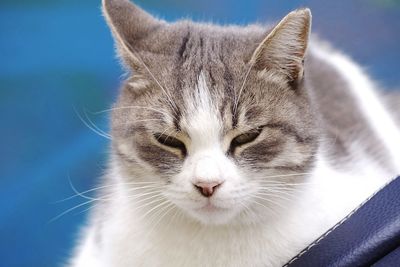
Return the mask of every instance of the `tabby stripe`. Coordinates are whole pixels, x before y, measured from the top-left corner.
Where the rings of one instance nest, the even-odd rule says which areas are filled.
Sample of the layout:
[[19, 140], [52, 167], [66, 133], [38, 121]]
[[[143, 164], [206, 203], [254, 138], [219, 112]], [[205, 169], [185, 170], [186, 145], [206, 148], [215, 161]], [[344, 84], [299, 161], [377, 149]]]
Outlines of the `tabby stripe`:
[[311, 155], [310, 157], [305, 160], [301, 164], [284, 166], [276, 166], [268, 167], [265, 169], [271, 169], [287, 171], [302, 171], [309, 167], [312, 162], [314, 161], [315, 155]]
[[293, 136], [299, 144], [300, 143], [309, 143], [313, 141], [314, 139], [314, 137], [312, 136], [302, 137], [298, 132], [293, 126], [286, 123], [280, 122], [276, 122], [278, 123], [269, 123], [262, 126], [263, 127], [279, 129], [282, 133]]
[[179, 59], [180, 61], [184, 59], [183, 58], [185, 51], [186, 51], [188, 42], [190, 38], [190, 31], [188, 31], [186, 35], [184, 37], [181, 45], [179, 49], [178, 50]]
[[174, 108], [175, 110], [173, 120], [174, 125], [177, 131], [179, 132], [181, 131], [180, 122], [182, 115], [181, 111], [179, 107]]

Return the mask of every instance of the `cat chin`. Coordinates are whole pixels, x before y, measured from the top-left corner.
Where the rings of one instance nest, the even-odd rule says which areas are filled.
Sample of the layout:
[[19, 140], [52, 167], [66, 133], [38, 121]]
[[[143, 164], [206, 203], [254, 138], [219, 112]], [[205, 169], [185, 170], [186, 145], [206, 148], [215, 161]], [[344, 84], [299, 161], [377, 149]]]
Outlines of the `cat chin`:
[[211, 209], [201, 208], [203, 209], [190, 210], [186, 210], [186, 212], [189, 216], [202, 224], [207, 225], [226, 225], [231, 223], [236, 220], [234, 219], [237, 217], [238, 211], [231, 209], [223, 209], [219, 208]]

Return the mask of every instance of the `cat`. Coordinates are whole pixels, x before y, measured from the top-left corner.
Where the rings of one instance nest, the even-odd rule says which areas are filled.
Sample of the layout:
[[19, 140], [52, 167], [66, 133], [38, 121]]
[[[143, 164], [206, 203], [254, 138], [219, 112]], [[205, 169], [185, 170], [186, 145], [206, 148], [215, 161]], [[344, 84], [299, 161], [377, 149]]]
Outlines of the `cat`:
[[375, 192], [400, 173], [400, 130], [390, 111], [385, 106], [375, 85], [357, 64], [316, 37], [310, 36], [311, 12], [306, 8], [292, 11], [273, 27], [257, 25], [241, 26], [219, 26], [186, 20], [170, 23], [155, 18], [127, 0], [102, 0], [103, 13], [114, 37], [118, 54], [129, 74], [121, 89], [118, 100], [111, 110], [111, 153], [109, 165], [98, 194], [96, 204], [68, 265], [77, 267], [128, 266], [281, 266], [347, 215]]

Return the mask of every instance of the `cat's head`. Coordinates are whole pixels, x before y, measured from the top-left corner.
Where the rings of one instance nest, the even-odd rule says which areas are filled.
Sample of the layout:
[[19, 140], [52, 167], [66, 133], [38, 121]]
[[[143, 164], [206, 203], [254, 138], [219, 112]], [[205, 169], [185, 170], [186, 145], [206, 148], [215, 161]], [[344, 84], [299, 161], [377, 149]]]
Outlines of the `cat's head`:
[[254, 221], [263, 218], [269, 218], [283, 209], [283, 203], [294, 195], [297, 183], [301, 183], [313, 164], [318, 142], [303, 69], [311, 21], [310, 10], [302, 9], [289, 13], [281, 22], [271, 29], [263, 29], [258, 26], [239, 27], [233, 26], [219, 26], [182, 21], [169, 23], [154, 18], [126, 0], [104, 0], [103, 10], [116, 42], [118, 53], [131, 74], [124, 84], [112, 115], [113, 152], [118, 171], [125, 181], [156, 182], [162, 185], [162, 196], [194, 218], [204, 223], [219, 224], [242, 220]]

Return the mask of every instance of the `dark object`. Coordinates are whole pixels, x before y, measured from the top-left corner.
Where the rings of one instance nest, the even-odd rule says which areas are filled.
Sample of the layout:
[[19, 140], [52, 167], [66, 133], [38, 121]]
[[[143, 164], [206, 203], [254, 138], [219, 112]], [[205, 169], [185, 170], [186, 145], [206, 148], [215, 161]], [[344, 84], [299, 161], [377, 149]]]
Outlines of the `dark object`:
[[352, 266], [400, 266], [400, 176], [387, 185], [373, 196], [354, 212], [349, 216], [300, 253], [284, 266], [290, 267], [323, 266], [335, 266], [339, 267]]

